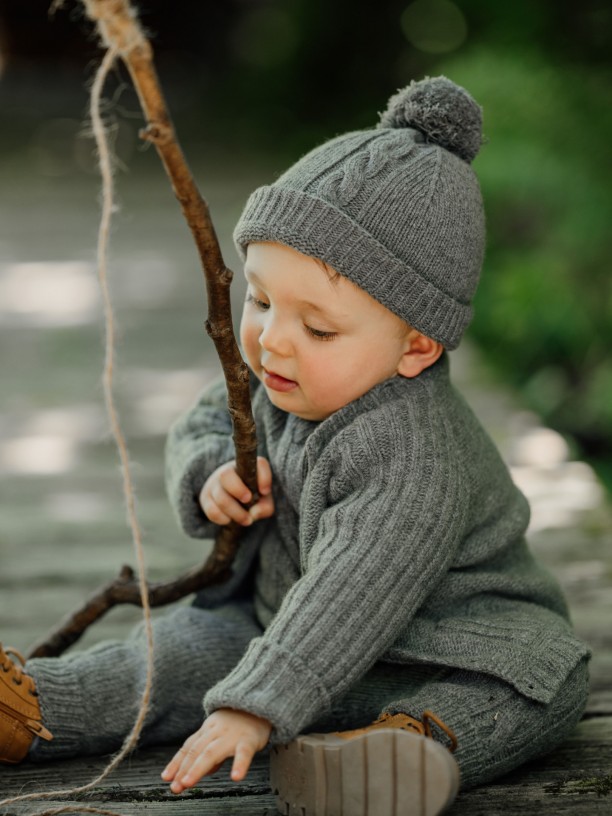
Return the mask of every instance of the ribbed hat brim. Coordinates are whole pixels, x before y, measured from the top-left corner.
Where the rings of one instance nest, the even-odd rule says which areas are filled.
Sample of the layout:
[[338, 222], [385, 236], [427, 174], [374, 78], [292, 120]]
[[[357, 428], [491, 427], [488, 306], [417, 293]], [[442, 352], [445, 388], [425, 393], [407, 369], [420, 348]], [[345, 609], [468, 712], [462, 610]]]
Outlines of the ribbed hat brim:
[[322, 199], [297, 190], [272, 186], [264, 186], [257, 189], [250, 197], [233, 234], [237, 248], [243, 259], [249, 242], [279, 242], [310, 256], [322, 259], [420, 332], [440, 342], [449, 350], [456, 348], [472, 317], [472, 305], [460, 303], [426, 279], [415, 269], [394, 256], [377, 240], [343, 212]]

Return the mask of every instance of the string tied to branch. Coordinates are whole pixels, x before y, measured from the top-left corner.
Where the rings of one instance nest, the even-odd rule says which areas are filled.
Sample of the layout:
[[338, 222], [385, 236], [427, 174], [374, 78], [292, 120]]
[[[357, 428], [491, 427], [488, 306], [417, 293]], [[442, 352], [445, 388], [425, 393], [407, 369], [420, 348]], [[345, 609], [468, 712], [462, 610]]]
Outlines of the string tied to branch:
[[122, 58], [127, 59], [132, 51], [137, 49], [150, 54], [152, 49], [149, 42], [145, 37], [140, 26], [135, 9], [124, 0], [82, 0], [89, 18], [96, 22], [98, 32], [103, 43], [106, 48], [115, 50]]
[[[152, 50], [139, 25], [136, 13], [127, 0], [82, 0], [89, 17], [95, 21], [101, 38], [107, 50], [93, 83], [91, 97], [91, 118], [98, 148], [103, 186], [103, 202], [98, 239], [98, 270], [105, 308], [106, 352], [103, 381], [107, 411], [121, 460], [124, 495], [139, 569], [137, 582], [129, 566], [123, 568], [118, 579], [95, 596], [30, 653], [29, 657], [59, 655], [80, 636], [84, 629], [117, 602], [140, 603], [143, 608], [147, 646], [147, 669], [145, 685], [135, 723], [120, 750], [99, 776], [86, 785], [66, 790], [26, 794], [1, 801], [1, 807], [25, 800], [64, 797], [89, 791], [107, 777], [136, 745], [149, 708], [153, 671], [153, 642], [150, 606], [175, 601], [212, 583], [227, 579], [242, 528], [234, 523], [221, 528], [212, 553], [204, 564], [171, 581], [151, 586], [147, 585], [142, 536], [135, 509], [135, 496], [130, 472], [128, 451], [119, 422], [112, 393], [114, 358], [114, 317], [107, 285], [107, 252], [111, 216], [114, 210], [112, 158], [100, 112], [100, 100], [105, 81], [117, 58], [121, 57], [130, 72], [147, 121], [145, 132], [156, 147], [196, 243], [205, 276], [209, 311], [207, 326], [219, 328], [211, 335], [220, 359], [228, 389], [228, 408], [232, 420], [238, 472], [256, 500], [257, 492], [256, 435], [251, 407], [248, 371], [239, 351], [233, 331], [223, 329], [232, 324], [229, 290], [232, 275], [224, 263], [206, 203], [199, 193], [177, 141], [152, 61]], [[49, 816], [69, 812], [94, 813], [117, 816], [113, 811], [71, 804], [39, 812], [38, 816]], [[61, 4], [61, 0], [55, 0], [53, 10]]]

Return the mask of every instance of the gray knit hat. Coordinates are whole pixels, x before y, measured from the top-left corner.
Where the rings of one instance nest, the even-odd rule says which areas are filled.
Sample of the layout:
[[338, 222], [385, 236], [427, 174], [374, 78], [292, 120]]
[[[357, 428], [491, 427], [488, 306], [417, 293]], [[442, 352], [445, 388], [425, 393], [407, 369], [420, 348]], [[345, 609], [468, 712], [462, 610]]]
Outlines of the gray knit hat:
[[323, 260], [422, 333], [441, 342], [448, 349], [456, 348], [472, 316], [471, 300], [476, 289], [484, 255], [485, 227], [479, 184], [470, 164], [481, 146], [481, 109], [466, 91], [443, 76], [414, 83], [392, 96], [375, 129], [353, 132], [334, 138], [305, 155], [274, 183], [257, 189], [250, 197], [236, 227], [233, 238], [243, 258], [249, 242], [280, 242], [308, 255]]

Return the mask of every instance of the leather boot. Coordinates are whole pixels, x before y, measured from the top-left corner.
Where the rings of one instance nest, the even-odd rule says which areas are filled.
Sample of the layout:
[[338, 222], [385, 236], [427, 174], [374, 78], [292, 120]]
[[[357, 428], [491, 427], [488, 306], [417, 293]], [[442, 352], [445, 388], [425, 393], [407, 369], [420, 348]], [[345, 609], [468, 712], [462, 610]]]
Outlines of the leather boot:
[[[43, 726], [37, 692], [33, 678], [26, 674], [22, 667], [25, 663], [25, 659], [18, 651], [9, 648], [5, 650], [0, 643], [0, 763], [15, 764], [21, 762], [27, 754], [33, 741], [36, 736], [49, 741], [53, 738], [50, 732]], [[10, 658], [17, 658], [20, 665]]]
[[[271, 755], [270, 776], [271, 785], [277, 797], [277, 807], [284, 816], [417, 816], [438, 816], [451, 805], [459, 789], [459, 768], [452, 755], [457, 745], [455, 734], [434, 714], [427, 710], [420, 721], [403, 714], [383, 715], [368, 727], [343, 732], [303, 735], [287, 745], [273, 748]], [[444, 745], [433, 737], [432, 722], [446, 737], [448, 744]]]

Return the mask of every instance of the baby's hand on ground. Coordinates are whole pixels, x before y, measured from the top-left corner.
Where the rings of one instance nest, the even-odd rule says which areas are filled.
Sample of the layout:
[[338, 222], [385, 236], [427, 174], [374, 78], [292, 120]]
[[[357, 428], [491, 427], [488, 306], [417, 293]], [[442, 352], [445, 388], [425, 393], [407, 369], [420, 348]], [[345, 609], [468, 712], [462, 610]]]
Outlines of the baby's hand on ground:
[[248, 511], [243, 505], [251, 501], [252, 495], [236, 471], [235, 460], [223, 465], [213, 472], [204, 485], [199, 497], [201, 507], [209, 520], [220, 525], [226, 525], [233, 521], [244, 526], [251, 525], [253, 521], [269, 517], [274, 514], [274, 502], [271, 494], [272, 474], [268, 460], [259, 456], [257, 462], [258, 489], [261, 497]]
[[271, 724], [266, 720], [246, 712], [230, 709], [219, 709], [208, 717], [198, 731], [189, 737], [162, 773], [162, 779], [171, 783], [170, 790], [177, 794], [195, 785], [204, 776], [214, 773], [227, 758], [234, 757], [231, 775], [232, 781], [241, 781], [246, 776], [255, 752], [263, 749], [267, 744], [272, 728]]

